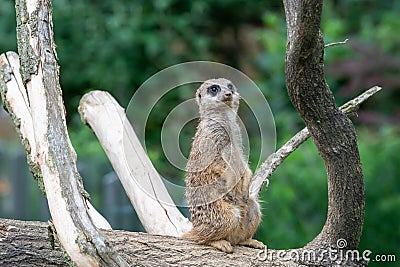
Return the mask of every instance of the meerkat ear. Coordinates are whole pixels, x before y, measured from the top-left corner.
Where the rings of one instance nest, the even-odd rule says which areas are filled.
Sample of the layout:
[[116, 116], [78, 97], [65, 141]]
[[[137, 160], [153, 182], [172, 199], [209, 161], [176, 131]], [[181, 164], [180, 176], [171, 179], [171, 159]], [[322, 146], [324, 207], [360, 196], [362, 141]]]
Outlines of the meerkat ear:
[[198, 102], [201, 102], [201, 94], [199, 92], [198, 97]]

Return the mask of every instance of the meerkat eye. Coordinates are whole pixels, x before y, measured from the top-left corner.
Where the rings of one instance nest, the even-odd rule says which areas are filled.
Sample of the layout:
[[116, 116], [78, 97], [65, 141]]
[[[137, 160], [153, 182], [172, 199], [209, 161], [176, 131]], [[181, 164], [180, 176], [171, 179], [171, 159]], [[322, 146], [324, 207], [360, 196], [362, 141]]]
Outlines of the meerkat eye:
[[230, 82], [228, 85], [228, 89], [233, 91], [233, 86]]
[[213, 96], [214, 96], [219, 92], [220, 92], [221, 89], [219, 85], [215, 85], [215, 84], [207, 88], [207, 92]]

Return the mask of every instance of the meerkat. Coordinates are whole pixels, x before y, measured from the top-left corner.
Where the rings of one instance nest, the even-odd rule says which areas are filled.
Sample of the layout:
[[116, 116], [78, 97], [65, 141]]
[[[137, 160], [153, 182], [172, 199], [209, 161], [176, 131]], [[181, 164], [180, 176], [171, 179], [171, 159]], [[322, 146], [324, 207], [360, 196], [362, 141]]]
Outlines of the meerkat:
[[237, 118], [237, 112], [239, 107], [240, 95], [232, 82], [226, 79], [220, 78], [205, 81], [198, 89], [196, 93], [196, 99], [199, 107], [200, 119], [192, 144], [186, 170], [186, 194], [193, 227], [189, 232], [182, 237], [193, 239], [199, 243], [212, 246], [224, 252], [233, 253], [233, 245], [243, 245], [260, 249], [264, 248], [264, 244], [252, 238], [260, 222], [261, 213], [258, 202], [249, 195], [249, 188], [251, 181], [252, 173], [243, 154], [241, 133]]

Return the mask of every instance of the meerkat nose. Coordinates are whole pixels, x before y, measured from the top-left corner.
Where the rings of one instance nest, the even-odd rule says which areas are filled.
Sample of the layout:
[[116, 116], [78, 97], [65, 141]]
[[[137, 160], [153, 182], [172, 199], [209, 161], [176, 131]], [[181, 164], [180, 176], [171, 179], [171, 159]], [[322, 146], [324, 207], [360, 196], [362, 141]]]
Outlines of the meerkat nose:
[[231, 92], [227, 92], [226, 94], [225, 92], [225, 97], [229, 97], [233, 95], [232, 94]]

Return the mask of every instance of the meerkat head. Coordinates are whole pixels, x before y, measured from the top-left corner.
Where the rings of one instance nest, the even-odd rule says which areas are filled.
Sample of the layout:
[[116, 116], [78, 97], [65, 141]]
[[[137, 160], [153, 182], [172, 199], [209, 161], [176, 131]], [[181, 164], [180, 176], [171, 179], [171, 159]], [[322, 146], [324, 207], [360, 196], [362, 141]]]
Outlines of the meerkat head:
[[219, 110], [230, 109], [236, 113], [238, 109], [239, 105], [240, 96], [236, 88], [232, 82], [226, 79], [222, 78], [216, 79], [211, 79], [204, 82], [199, 88], [196, 93], [196, 99], [200, 109], [200, 114], [204, 111], [211, 110]]

